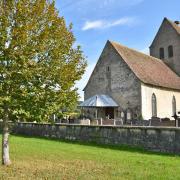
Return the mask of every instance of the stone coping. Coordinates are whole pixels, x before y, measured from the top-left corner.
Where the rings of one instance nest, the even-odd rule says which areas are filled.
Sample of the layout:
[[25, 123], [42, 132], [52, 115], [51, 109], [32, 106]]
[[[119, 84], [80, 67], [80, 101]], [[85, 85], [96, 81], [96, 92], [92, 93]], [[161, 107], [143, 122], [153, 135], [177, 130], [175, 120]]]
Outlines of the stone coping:
[[157, 126], [137, 126], [121, 125], [86, 125], [74, 124], [58, 123], [54, 124], [48, 123], [41, 123], [25, 122], [12, 122], [10, 123], [21, 124], [25, 124], [40, 125], [58, 126], [70, 126], [70, 127], [74, 126], [78, 127], [76, 126], [83, 127], [93, 127], [108, 128], [106, 127], [113, 128], [118, 128], [133, 129], [159, 129], [163, 130], [161, 129], [168, 130], [175, 130], [180, 131], [180, 127], [173, 127]]

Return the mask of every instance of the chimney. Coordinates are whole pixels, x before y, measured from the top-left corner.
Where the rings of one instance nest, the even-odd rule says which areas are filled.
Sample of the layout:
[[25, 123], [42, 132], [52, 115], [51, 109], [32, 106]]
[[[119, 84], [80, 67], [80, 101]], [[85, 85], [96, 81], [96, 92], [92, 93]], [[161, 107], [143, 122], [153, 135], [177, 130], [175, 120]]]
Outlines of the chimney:
[[175, 24], [179, 25], [180, 23], [179, 21], [174, 21]]

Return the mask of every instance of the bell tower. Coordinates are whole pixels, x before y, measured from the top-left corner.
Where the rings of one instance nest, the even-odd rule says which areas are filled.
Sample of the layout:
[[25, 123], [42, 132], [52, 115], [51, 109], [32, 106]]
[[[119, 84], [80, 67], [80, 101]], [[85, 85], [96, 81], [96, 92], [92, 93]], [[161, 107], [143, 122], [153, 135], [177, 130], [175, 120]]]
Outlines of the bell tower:
[[174, 22], [166, 18], [165, 17], [153, 41], [150, 47], [150, 55], [160, 59], [164, 61], [179, 77], [180, 75], [180, 22], [178, 21], [174, 21]]

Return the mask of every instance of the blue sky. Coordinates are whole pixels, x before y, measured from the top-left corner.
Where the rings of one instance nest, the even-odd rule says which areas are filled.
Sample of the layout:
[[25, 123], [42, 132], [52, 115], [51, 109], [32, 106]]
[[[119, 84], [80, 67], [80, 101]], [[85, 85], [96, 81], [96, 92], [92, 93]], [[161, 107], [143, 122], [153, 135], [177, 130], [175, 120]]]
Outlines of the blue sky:
[[81, 46], [85, 56], [87, 57], [88, 65], [86, 72], [83, 77], [81, 81], [77, 82], [76, 86], [79, 88], [79, 94], [83, 100], [83, 93], [82, 89], [84, 88], [95, 65], [107, 40], [112, 40], [145, 53], [148, 53], [148, 48], [152, 41], [164, 17], [166, 17], [172, 20], [180, 20], [180, 0], [56, 0], [56, 6], [59, 11], [60, 16], [64, 16], [67, 23], [68, 24], [72, 22], [73, 24], [73, 31], [76, 38], [76, 44], [82, 45]]

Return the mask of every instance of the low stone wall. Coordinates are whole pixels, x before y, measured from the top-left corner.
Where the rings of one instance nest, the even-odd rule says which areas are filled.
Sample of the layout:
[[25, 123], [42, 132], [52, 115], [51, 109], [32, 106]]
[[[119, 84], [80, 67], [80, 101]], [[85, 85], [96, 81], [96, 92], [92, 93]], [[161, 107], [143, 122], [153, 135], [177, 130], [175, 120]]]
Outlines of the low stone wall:
[[95, 142], [101, 144], [109, 144], [128, 145], [136, 147], [141, 147], [150, 150], [160, 152], [164, 152], [180, 154], [180, 128], [157, 127], [153, 127], [121, 126], [99, 126], [77, 125], [68, 125], [58, 124], [54, 125], [48, 124], [26, 123], [17, 123], [12, 126], [12, 133], [20, 135], [36, 136], [40, 137], [44, 137], [55, 138], [65, 140], [74, 140], [88, 142]]

